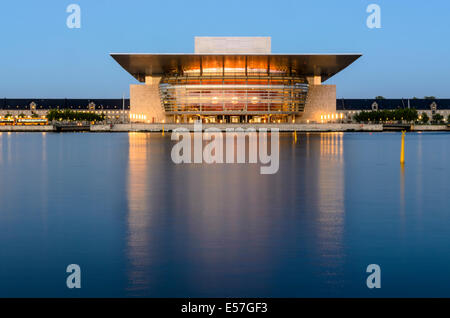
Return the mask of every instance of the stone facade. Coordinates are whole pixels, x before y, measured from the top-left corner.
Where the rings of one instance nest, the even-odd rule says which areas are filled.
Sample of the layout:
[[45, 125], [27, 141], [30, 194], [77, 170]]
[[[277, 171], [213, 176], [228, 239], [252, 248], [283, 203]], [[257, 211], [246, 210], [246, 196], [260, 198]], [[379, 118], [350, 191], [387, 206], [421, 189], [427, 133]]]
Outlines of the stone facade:
[[138, 122], [157, 123], [166, 122], [171, 118], [165, 115], [161, 102], [159, 84], [162, 77], [154, 77], [146, 76], [146, 84], [136, 84], [130, 85], [130, 118], [131, 122]]
[[310, 85], [306, 101], [305, 109], [304, 113], [300, 116], [296, 116], [296, 122], [303, 123], [309, 122], [314, 123], [321, 123], [321, 116], [329, 115], [336, 113], [336, 85]]

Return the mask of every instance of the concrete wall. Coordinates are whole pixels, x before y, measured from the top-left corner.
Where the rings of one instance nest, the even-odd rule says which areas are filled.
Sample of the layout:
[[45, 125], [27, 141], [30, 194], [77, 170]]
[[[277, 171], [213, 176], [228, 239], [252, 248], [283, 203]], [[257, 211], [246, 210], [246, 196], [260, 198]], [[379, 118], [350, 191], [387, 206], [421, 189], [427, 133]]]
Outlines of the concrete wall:
[[0, 132], [49, 132], [54, 131], [54, 127], [52, 125], [32, 126], [12, 126], [6, 125], [4, 126], [0, 126]]
[[305, 108], [303, 115], [296, 118], [296, 122], [304, 123], [308, 121], [312, 123], [313, 122], [320, 123], [321, 121], [320, 115], [332, 114], [336, 114], [336, 85], [310, 85], [307, 97]]
[[159, 123], [164, 120], [167, 122], [170, 118], [165, 115], [161, 102], [159, 84], [162, 77], [147, 77], [145, 85], [140, 84], [134, 85], [130, 85], [130, 120], [133, 122], [140, 122]]
[[271, 54], [271, 37], [195, 37], [195, 53], [199, 54], [204, 53], [238, 53], [247, 54], [251, 53], [262, 54]]
[[411, 128], [411, 130], [416, 131], [445, 131], [450, 130], [450, 128], [445, 125], [413, 125]]

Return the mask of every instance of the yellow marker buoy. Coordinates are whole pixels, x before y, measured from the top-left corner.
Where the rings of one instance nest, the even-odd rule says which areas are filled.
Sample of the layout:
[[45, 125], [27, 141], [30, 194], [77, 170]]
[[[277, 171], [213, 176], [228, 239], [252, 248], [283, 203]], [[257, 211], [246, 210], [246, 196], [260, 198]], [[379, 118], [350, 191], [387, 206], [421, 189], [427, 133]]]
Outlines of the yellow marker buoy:
[[401, 149], [400, 160], [400, 164], [402, 164], [402, 166], [405, 162], [405, 131], [402, 131]]

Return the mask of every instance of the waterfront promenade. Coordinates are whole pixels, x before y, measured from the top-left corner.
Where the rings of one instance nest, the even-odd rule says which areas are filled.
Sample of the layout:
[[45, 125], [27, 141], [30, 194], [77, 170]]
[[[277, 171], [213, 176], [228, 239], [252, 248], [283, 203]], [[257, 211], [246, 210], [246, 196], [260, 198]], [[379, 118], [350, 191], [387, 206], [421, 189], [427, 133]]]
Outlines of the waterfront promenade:
[[[336, 132], [353, 131], [382, 131], [382, 125], [371, 125], [349, 124], [254, 124], [256, 123], [248, 124], [241, 123], [237, 124], [207, 124], [203, 123], [202, 126], [203, 130], [210, 128], [216, 128], [224, 131], [229, 128], [237, 128], [239, 127], [245, 129], [251, 128], [262, 129], [262, 128], [271, 129], [277, 128], [281, 131], [288, 132], [296, 131], [301, 132], [317, 132], [332, 131]], [[111, 126], [109, 125], [97, 125], [91, 126], [91, 131], [106, 131], [117, 132], [138, 131], [159, 132], [163, 130], [170, 131], [180, 127], [186, 128], [193, 132], [194, 128], [194, 124], [138, 124], [134, 123], [132, 124], [119, 124]]]
[[[223, 131], [229, 128], [235, 128], [239, 127], [245, 129], [252, 127], [258, 129], [265, 128], [269, 129], [276, 128], [283, 132], [292, 132], [294, 131], [301, 132], [377, 132], [386, 131], [382, 124], [341, 124], [334, 123], [330, 124], [202, 124], [203, 129], [214, 127]], [[85, 131], [96, 132], [154, 132], [171, 131], [177, 128], [182, 127], [186, 128], [193, 132], [194, 124], [143, 124], [100, 124], [92, 125]], [[53, 125], [31, 126], [18, 126], [6, 125], [0, 127], [0, 132], [52, 132], [57, 130]], [[410, 131], [450, 131], [450, 128], [446, 125], [412, 125]]]

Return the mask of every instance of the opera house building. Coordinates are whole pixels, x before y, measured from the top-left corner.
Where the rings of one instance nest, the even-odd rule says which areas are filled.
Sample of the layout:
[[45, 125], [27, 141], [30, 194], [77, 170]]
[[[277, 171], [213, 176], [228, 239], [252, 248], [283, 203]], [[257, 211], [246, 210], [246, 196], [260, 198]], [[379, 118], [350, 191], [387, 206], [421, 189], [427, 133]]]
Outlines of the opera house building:
[[134, 122], [155, 123], [165, 122], [180, 123], [191, 123], [198, 119], [206, 123], [285, 123], [320, 122], [324, 115], [336, 114], [336, 86], [321, 84], [348, 66], [361, 56], [360, 54], [271, 54], [271, 37], [195, 37], [195, 53], [177, 54], [139, 54], [115, 53], [111, 55], [123, 68], [142, 84], [130, 84], [130, 120]]

